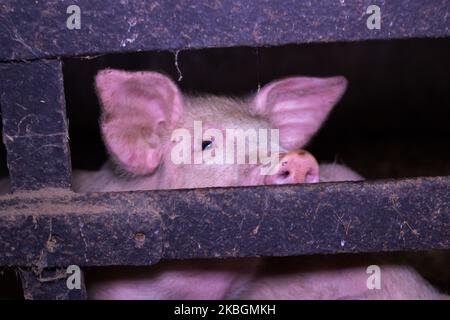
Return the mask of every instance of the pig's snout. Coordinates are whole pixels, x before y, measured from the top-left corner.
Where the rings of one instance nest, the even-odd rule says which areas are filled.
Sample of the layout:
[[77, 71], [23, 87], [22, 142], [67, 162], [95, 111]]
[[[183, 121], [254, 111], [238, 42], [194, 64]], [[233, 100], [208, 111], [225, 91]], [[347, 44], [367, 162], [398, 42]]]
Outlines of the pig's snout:
[[308, 183], [314, 183], [319, 182], [319, 166], [316, 160], [309, 152], [302, 150], [292, 151], [282, 156], [275, 169], [275, 173], [271, 175], [267, 175], [265, 178], [265, 184], [285, 184]]

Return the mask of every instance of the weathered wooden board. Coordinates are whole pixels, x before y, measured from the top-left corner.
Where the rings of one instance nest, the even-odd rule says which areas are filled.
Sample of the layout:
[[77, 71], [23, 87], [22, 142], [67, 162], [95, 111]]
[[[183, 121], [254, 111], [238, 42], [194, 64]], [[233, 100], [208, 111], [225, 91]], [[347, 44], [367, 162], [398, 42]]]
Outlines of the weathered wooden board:
[[270, 186], [110, 193], [79, 194], [57, 190], [46, 190], [18, 193], [1, 197], [0, 205], [0, 265], [45, 268], [76, 264], [82, 266], [121, 265], [150, 265], [162, 259], [177, 259], [256, 256], [278, 256], [348, 252], [364, 252], [450, 248], [450, 177], [385, 181], [333, 183], [310, 185]]
[[68, 144], [68, 135], [61, 61], [55, 60], [43, 60], [23, 63], [0, 63], [0, 104], [2, 112], [3, 130], [3, 141], [6, 145], [8, 166], [12, 190], [35, 190], [46, 187], [61, 188], [70, 188], [71, 174], [70, 152]]
[[[420, 37], [448, 37], [450, 33], [450, 8], [448, 0], [404, 0], [400, 1], [378, 0], [345, 0], [307, 1], [286, 0], [238, 1], [229, 0], [201, 1], [192, 0], [136, 1], [48, 0], [31, 3], [27, 0], [3, 0], [0, 6], [0, 61], [44, 58], [75, 55], [88, 55], [100, 53], [149, 50], [177, 50], [193, 48], [240, 46], [260, 46], [323, 41], [342, 41]], [[381, 8], [381, 29], [369, 30], [365, 24], [368, 18], [367, 9], [373, 3]], [[68, 30], [66, 23], [68, 17], [67, 8], [75, 3], [80, 9], [80, 29]]]
[[159, 214], [155, 212], [151, 203], [152, 198], [139, 193], [104, 193], [88, 195], [76, 194], [69, 191], [57, 189], [43, 189], [35, 192], [19, 192], [2, 197], [1, 202], [3, 206], [0, 212], [0, 265], [32, 267], [39, 270], [49, 267], [59, 267], [71, 265], [87, 266], [106, 265], [150, 265], [160, 260], [162, 244], [161, 220]]

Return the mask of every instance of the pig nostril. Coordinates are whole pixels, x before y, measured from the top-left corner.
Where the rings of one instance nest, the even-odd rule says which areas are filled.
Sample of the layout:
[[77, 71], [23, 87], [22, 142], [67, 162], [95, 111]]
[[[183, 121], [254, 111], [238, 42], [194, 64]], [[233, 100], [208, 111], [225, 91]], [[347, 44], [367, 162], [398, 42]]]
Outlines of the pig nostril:
[[284, 171], [280, 173], [280, 177], [284, 178], [288, 178], [290, 174], [290, 171], [286, 171], [288, 170]]

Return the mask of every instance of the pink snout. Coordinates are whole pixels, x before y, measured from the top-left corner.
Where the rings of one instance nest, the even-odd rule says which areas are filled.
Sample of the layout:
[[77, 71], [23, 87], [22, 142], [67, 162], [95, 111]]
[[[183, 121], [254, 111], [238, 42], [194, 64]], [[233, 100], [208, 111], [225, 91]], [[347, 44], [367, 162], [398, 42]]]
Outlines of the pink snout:
[[275, 170], [275, 173], [271, 175], [267, 175], [264, 180], [265, 184], [285, 184], [308, 183], [314, 183], [319, 182], [319, 166], [316, 160], [309, 152], [302, 150], [298, 150], [296, 151], [292, 151], [282, 156]]

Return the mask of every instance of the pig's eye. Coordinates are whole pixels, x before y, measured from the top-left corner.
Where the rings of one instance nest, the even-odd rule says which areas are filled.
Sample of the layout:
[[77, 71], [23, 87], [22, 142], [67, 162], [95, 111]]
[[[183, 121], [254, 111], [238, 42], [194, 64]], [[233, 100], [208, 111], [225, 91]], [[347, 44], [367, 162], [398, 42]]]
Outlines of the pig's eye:
[[213, 143], [213, 141], [209, 140], [206, 140], [202, 141], [202, 151], [205, 151], [203, 150], [208, 149], [212, 147]]

